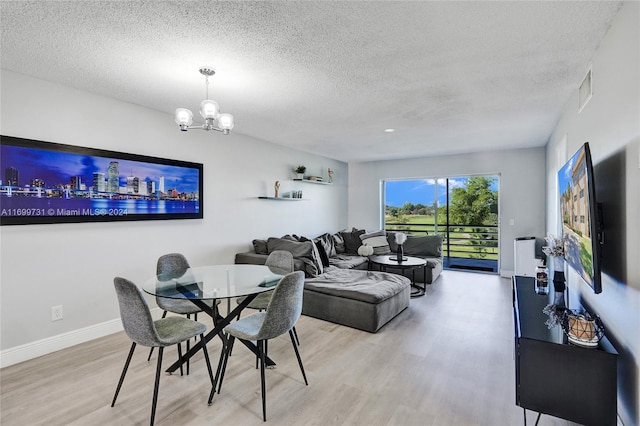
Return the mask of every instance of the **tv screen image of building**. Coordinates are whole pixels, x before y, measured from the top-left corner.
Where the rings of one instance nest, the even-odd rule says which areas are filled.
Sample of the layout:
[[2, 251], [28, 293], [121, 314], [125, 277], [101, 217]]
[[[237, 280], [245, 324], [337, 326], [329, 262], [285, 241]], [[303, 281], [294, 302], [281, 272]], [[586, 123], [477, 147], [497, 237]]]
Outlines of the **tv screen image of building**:
[[565, 240], [565, 259], [568, 265], [598, 294], [601, 290], [599, 248], [599, 219], [597, 215], [593, 167], [588, 143], [584, 143], [580, 148], [558, 172], [559, 203], [562, 227], [562, 235]]

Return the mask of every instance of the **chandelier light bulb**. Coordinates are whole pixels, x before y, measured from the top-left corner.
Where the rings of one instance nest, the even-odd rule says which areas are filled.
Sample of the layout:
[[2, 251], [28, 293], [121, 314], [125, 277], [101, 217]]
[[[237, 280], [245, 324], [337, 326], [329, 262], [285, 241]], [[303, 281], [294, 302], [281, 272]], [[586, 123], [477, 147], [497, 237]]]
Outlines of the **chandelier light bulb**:
[[175, 122], [182, 127], [183, 126], [190, 126], [193, 122], [193, 114], [189, 109], [183, 108], [178, 108], [175, 112]]
[[214, 119], [218, 116], [219, 110], [219, 106], [216, 101], [210, 100], [202, 100], [200, 107], [200, 112], [201, 116], [205, 119]]
[[233, 115], [227, 113], [223, 113], [218, 115], [218, 123], [219, 127], [223, 130], [232, 130], [234, 126], [234, 120]]

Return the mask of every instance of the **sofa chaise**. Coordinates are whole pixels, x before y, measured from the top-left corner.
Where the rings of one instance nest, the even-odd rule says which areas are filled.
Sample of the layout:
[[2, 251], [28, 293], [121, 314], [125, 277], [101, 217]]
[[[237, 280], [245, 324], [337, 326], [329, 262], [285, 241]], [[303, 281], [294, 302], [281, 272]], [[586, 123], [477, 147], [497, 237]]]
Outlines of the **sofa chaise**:
[[[303, 303], [303, 314], [336, 323], [368, 331], [375, 332], [410, 305], [410, 281], [392, 268], [387, 268], [389, 272], [371, 271], [368, 258], [357, 254], [361, 245], [374, 245], [378, 254], [396, 252], [395, 234], [382, 231], [370, 233], [355, 228], [350, 231], [345, 230], [334, 234], [325, 234], [313, 239], [292, 235], [253, 241], [253, 251], [236, 254], [235, 263], [264, 264], [269, 254], [275, 250], [285, 250], [293, 253], [295, 269], [304, 271], [306, 276]], [[442, 270], [441, 237], [435, 236], [409, 237], [403, 246], [407, 255], [422, 257], [427, 260], [426, 275], [422, 269], [416, 272], [416, 281], [429, 284], [437, 279]]]
[[294, 269], [305, 271], [305, 284], [302, 314], [374, 333], [409, 306], [410, 296], [410, 280], [400, 275], [367, 270], [368, 262], [366, 257], [342, 253], [333, 255], [330, 263], [328, 256], [320, 255], [324, 250], [317, 239], [313, 241], [308, 239], [292, 236], [286, 236], [282, 238], [270, 238], [266, 240], [253, 240], [254, 252], [236, 253], [235, 263], [264, 264], [269, 253], [278, 250], [290, 251], [294, 257]]

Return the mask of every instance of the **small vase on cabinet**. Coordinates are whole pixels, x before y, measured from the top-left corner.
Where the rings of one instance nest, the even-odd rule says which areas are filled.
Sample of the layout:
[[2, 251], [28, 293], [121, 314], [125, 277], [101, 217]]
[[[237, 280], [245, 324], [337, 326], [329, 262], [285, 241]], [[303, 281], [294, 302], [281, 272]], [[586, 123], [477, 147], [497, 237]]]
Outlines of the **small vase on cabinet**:
[[565, 282], [564, 269], [564, 258], [560, 256], [552, 256], [552, 263], [554, 271], [553, 275], [554, 293], [554, 304], [558, 307], [565, 307], [565, 297], [564, 297], [566, 286]]

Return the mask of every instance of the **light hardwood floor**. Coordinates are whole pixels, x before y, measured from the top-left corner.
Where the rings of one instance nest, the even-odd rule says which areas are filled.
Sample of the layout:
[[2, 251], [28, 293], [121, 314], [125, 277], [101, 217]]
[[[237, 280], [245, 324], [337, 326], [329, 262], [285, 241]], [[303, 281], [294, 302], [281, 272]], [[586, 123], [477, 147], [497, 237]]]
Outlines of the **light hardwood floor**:
[[[269, 342], [269, 352], [279, 366], [267, 372], [267, 423], [278, 425], [523, 425], [523, 412], [514, 401], [513, 325], [510, 281], [495, 275], [445, 271], [437, 281], [428, 287], [426, 296], [411, 300], [410, 307], [375, 334], [365, 332], [302, 316], [296, 327], [301, 340], [300, 350], [310, 385], [305, 386], [287, 335]], [[130, 345], [129, 338], [122, 332], [0, 370], [1, 425], [124, 425], [149, 424], [156, 356], [147, 362], [148, 349], [138, 347], [115, 407], [109, 406]], [[223, 389], [211, 406], [206, 405], [210, 387], [202, 355], [194, 359], [189, 376], [165, 375], [161, 376], [156, 425], [262, 425], [259, 373], [252, 354], [238, 344], [230, 359]], [[215, 338], [208, 347], [215, 370], [221, 345]], [[574, 424], [543, 415], [539, 425], [570, 425]], [[165, 349], [165, 368], [178, 355], [174, 348]], [[528, 424], [535, 423], [535, 413], [528, 412]]]

